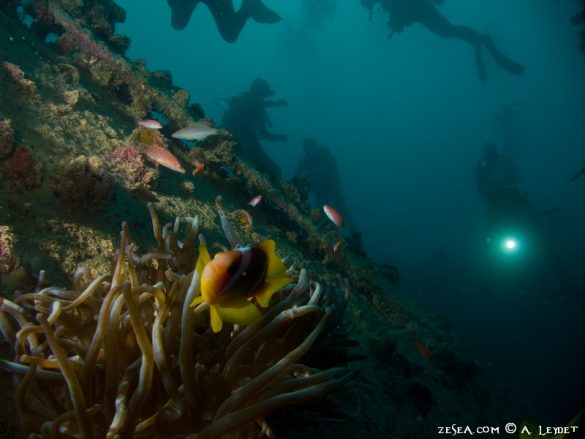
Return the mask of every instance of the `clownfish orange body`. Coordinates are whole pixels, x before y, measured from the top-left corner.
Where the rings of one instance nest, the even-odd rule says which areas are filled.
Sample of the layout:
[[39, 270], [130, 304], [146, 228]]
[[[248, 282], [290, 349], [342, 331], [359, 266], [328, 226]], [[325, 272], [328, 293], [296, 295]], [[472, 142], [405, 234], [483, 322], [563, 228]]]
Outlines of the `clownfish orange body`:
[[286, 268], [275, 252], [275, 242], [271, 240], [265, 240], [255, 246], [239, 248], [234, 250], [217, 253], [212, 260], [205, 245], [200, 246], [196, 270], [201, 275], [201, 295], [193, 300], [191, 307], [203, 302], [209, 303], [211, 326], [213, 332], [219, 332], [222, 328], [224, 322], [242, 325], [252, 324], [261, 318], [261, 312], [251, 299], [254, 299], [263, 308], [268, 307], [272, 295], [292, 281], [286, 273]]

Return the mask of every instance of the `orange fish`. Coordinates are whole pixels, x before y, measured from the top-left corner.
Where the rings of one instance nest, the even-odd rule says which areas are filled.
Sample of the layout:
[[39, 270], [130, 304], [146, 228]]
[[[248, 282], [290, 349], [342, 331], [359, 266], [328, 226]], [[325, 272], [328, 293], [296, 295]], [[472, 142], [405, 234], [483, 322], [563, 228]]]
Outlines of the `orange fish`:
[[341, 241], [337, 241], [333, 246], [333, 252], [336, 252], [340, 250], [342, 246], [342, 242]]
[[176, 156], [166, 149], [155, 145], [147, 145], [144, 147], [144, 151], [149, 158], [153, 161], [163, 166], [180, 173], [185, 173], [185, 169], [181, 165]]
[[343, 228], [344, 224], [344, 222], [343, 218], [339, 212], [335, 209], [329, 205], [325, 205], [324, 204], [323, 209], [328, 218], [339, 228]]
[[423, 343], [419, 340], [415, 340], [415, 346], [420, 355], [424, 358], [429, 361], [431, 361], [432, 357], [432, 355], [428, 347]]
[[262, 195], [258, 195], [254, 197], [248, 204], [253, 207], [257, 206], [262, 200]]
[[249, 325], [259, 320], [262, 315], [256, 304], [251, 301], [253, 297], [260, 307], [265, 308], [269, 306], [271, 297], [279, 290], [291, 282], [283, 262], [276, 254], [275, 242], [271, 240], [266, 240], [254, 246], [217, 253], [212, 260], [206, 245], [200, 245], [196, 269], [200, 275], [201, 283], [201, 296], [196, 297], [191, 303], [192, 307], [204, 302], [209, 303], [211, 327], [213, 332], [219, 332], [222, 328], [224, 322], [242, 325]]
[[195, 168], [193, 169], [192, 174], [195, 175], [199, 174], [204, 170], [205, 166], [205, 164], [204, 163], [197, 160], [195, 160], [194, 164]]

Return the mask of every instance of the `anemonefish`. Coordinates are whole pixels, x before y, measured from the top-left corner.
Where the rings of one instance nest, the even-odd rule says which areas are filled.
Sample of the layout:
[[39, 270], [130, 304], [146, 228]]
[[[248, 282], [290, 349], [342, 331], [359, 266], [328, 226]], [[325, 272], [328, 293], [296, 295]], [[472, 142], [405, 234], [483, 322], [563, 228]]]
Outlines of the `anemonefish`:
[[274, 240], [265, 240], [255, 246], [239, 248], [234, 250], [217, 253], [212, 260], [205, 245], [200, 246], [196, 269], [200, 275], [201, 295], [192, 300], [191, 307], [204, 302], [209, 303], [211, 326], [213, 332], [219, 332], [222, 328], [224, 322], [242, 325], [252, 324], [261, 318], [261, 314], [253, 299], [263, 308], [268, 307], [273, 294], [291, 282], [283, 262], [276, 254], [275, 250], [276, 246]]

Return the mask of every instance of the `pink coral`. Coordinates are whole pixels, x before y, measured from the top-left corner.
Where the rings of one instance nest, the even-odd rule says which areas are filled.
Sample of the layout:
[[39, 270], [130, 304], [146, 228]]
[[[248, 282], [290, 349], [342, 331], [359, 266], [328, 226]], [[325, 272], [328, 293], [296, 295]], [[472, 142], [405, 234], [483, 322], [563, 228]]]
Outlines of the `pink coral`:
[[113, 151], [109, 158], [110, 165], [111, 165], [113, 174], [122, 180], [128, 188], [145, 187], [151, 187], [155, 182], [158, 175], [157, 171], [146, 167], [143, 157], [140, 151], [132, 146], [127, 145], [117, 148]]
[[9, 181], [13, 188], [19, 190], [31, 190], [39, 186], [40, 182], [39, 168], [38, 163], [31, 150], [24, 146], [18, 146], [12, 155], [6, 162], [3, 167], [4, 178]]
[[133, 75], [132, 70], [124, 59], [115, 56], [92, 38], [93, 37], [83, 30], [54, 2], [49, 5], [49, 17], [57, 24], [63, 27], [66, 32], [61, 38], [69, 38], [69, 43], [74, 43], [82, 55], [89, 59], [94, 58], [102, 63], [130, 87], [136, 91], [143, 92], [146, 88], [145, 84]]
[[34, 83], [30, 79], [25, 79], [25, 75], [22, 69], [18, 66], [14, 64], [7, 62], [3, 62], [2, 67], [5, 75], [8, 79], [19, 87], [21, 91], [27, 94], [33, 94], [36, 90]]

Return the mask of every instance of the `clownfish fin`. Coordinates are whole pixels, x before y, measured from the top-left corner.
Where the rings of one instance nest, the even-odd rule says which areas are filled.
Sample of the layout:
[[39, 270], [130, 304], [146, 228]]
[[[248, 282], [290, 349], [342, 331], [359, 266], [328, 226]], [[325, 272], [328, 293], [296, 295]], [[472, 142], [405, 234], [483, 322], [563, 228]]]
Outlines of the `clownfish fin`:
[[215, 305], [211, 305], [210, 308], [210, 319], [212, 331], [215, 333], [220, 332], [222, 328], [223, 324], [222, 320], [220, 317], [217, 306]]
[[267, 278], [262, 287], [256, 292], [254, 296], [261, 307], [265, 308], [268, 307], [272, 296], [279, 290], [291, 282], [291, 278], [284, 276], [286, 277], [273, 278], [269, 279]]
[[190, 307], [194, 307], [206, 301], [204, 299], [202, 296], [198, 296], [194, 298], [190, 305]]
[[236, 296], [215, 306], [219, 318], [224, 322], [242, 325], [248, 325], [256, 322], [261, 318], [261, 314], [256, 305], [242, 297]]
[[257, 248], [261, 249], [267, 257], [267, 270], [266, 277], [268, 281], [272, 278], [281, 278], [286, 277], [286, 268], [283, 263], [281, 259], [277, 256], [276, 251], [276, 246], [275, 241], [271, 239], [268, 239], [263, 241], [259, 244]]
[[200, 244], [199, 247], [199, 255], [196, 264], [196, 270], [200, 277], [205, 267], [211, 260], [211, 259], [207, 246], [204, 244]]

